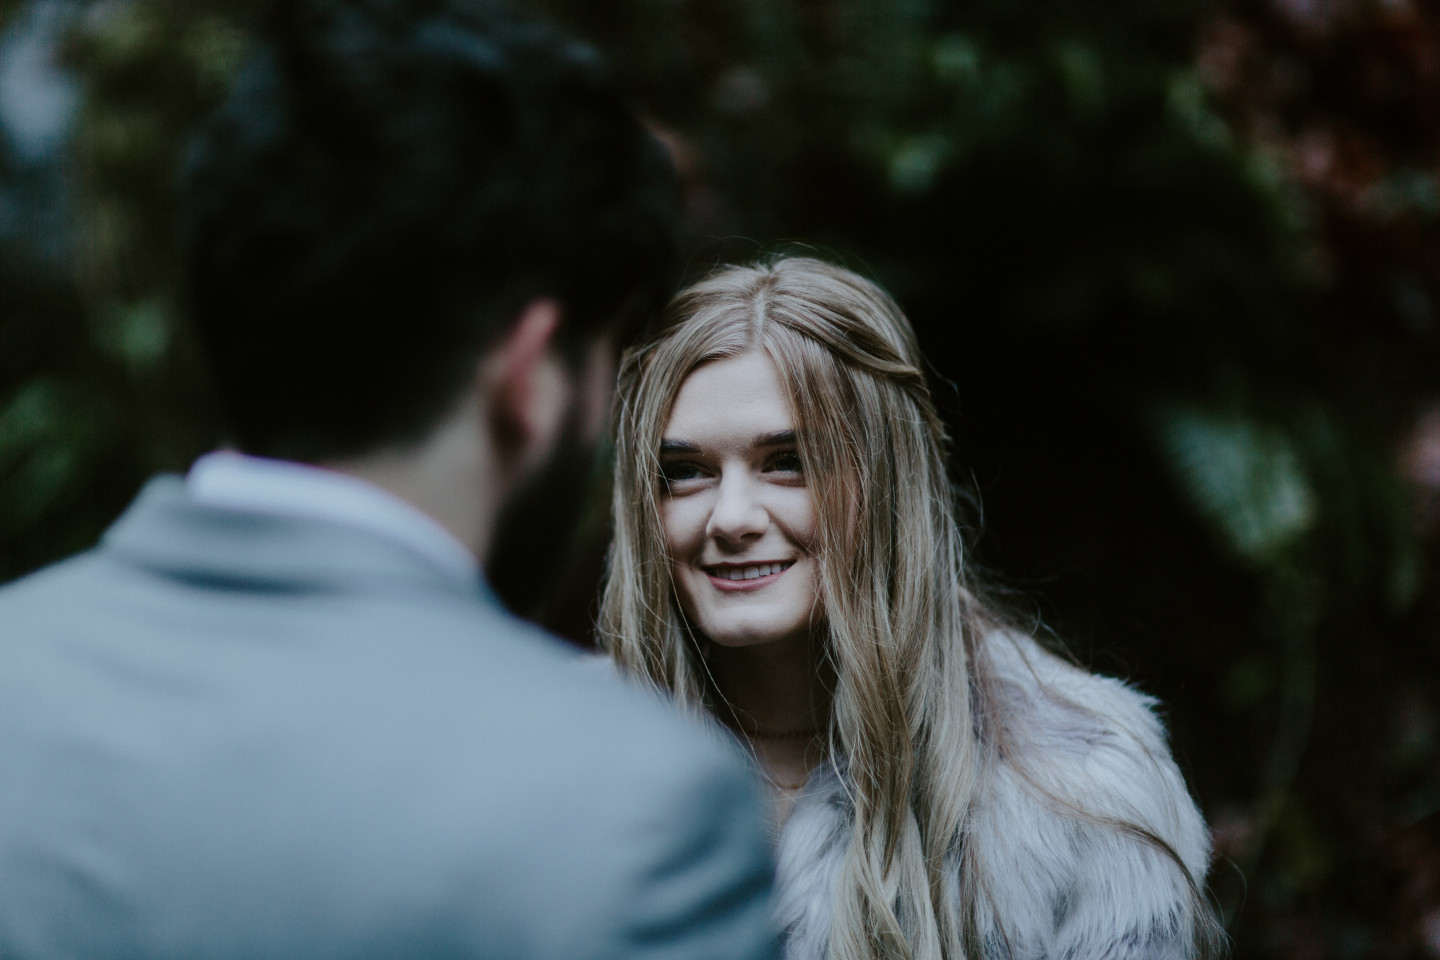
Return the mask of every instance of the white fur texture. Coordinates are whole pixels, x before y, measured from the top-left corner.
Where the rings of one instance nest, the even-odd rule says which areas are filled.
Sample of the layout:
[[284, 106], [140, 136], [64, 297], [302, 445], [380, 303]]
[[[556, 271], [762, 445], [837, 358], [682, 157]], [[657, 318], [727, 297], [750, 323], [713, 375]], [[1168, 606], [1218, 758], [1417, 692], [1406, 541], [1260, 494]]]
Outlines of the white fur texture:
[[[1192, 955], [1193, 908], [1188, 883], [1175, 862], [1151, 844], [1110, 826], [1076, 818], [1045, 795], [1073, 802], [1092, 815], [1126, 821], [1146, 829], [1172, 846], [1197, 884], [1202, 885], [1209, 858], [1209, 833], [1167, 749], [1164, 730], [1153, 711], [1154, 701], [1121, 682], [1082, 671], [1049, 654], [1028, 638], [996, 635], [988, 640], [989, 654], [1000, 683], [1000, 714], [1007, 727], [1009, 748], [973, 811], [968, 843], [978, 855], [987, 896], [964, 890], [959, 895], [978, 902], [985, 960], [1177, 960]], [[821, 960], [826, 957], [835, 886], [849, 834], [850, 804], [836, 773], [827, 767], [816, 772], [780, 835], [777, 915], [786, 936], [786, 960]]]

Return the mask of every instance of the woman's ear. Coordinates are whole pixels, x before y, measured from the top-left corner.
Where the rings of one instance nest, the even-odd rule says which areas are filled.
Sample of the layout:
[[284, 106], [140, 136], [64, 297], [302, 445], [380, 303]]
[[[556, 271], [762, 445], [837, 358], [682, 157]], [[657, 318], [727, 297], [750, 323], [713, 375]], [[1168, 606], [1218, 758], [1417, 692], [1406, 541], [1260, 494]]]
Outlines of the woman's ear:
[[511, 465], [524, 469], [543, 460], [561, 430], [571, 401], [572, 382], [553, 349], [560, 320], [560, 306], [549, 298], [533, 300], [524, 307], [504, 338], [485, 356], [480, 379], [487, 419], [497, 452]]

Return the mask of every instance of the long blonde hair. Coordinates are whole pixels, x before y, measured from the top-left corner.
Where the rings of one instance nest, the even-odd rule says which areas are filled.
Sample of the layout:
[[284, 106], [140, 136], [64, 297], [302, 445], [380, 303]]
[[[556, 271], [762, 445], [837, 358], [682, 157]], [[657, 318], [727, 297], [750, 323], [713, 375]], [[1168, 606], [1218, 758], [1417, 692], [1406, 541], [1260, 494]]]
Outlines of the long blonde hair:
[[660, 517], [659, 445], [676, 395], [690, 371], [707, 362], [759, 349], [774, 362], [791, 402], [802, 464], [819, 523], [820, 599], [835, 683], [829, 742], [854, 806], [851, 834], [835, 896], [829, 955], [838, 960], [979, 956], [976, 900], [985, 894], [976, 852], [965, 847], [967, 819], [997, 760], [1003, 725], [991, 718], [991, 673], [981, 639], [1002, 621], [967, 585], [954, 491], [947, 472], [947, 435], [926, 383], [912, 329], [897, 305], [881, 288], [849, 271], [810, 258], [789, 257], [754, 266], [723, 269], [678, 294], [668, 307], [658, 336], [628, 353], [622, 364], [615, 416], [617, 472], [613, 503], [614, 537], [600, 615], [600, 641], [617, 662], [697, 711], [715, 704], [703, 656], [676, 602]]

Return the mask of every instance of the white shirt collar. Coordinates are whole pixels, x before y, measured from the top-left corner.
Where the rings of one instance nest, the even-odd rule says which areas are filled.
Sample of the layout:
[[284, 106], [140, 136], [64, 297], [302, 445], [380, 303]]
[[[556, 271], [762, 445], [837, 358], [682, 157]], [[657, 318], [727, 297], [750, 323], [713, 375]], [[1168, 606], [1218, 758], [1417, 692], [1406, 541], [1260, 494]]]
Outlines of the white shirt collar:
[[430, 516], [399, 497], [352, 475], [294, 462], [268, 459], [220, 450], [199, 457], [186, 476], [187, 494], [196, 502], [223, 508], [257, 511], [333, 521], [373, 532], [410, 548], [470, 587], [478, 582], [481, 570], [475, 557], [461, 541]]

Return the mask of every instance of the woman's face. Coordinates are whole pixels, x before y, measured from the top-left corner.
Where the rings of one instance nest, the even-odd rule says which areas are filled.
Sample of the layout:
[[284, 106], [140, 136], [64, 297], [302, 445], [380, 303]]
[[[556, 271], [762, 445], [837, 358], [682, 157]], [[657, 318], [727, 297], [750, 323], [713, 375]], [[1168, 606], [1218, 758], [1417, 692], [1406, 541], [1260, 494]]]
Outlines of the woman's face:
[[788, 401], [773, 362], [762, 352], [755, 351], [698, 366], [682, 384], [663, 435], [660, 457], [662, 473], [661, 514], [679, 600], [690, 622], [714, 643], [737, 647], [808, 638], [818, 598], [818, 566], [811, 551], [816, 535], [814, 512], [801, 465]]

